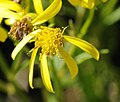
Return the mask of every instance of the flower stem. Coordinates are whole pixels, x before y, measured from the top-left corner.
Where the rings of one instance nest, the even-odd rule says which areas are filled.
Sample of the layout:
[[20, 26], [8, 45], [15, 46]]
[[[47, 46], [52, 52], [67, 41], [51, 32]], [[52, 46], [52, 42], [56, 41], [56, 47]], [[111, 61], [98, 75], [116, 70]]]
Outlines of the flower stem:
[[[88, 17], [82, 27], [79, 33], [80, 34], [77, 34], [78, 39], [79, 38], [83, 38], [81, 37], [85, 36], [85, 34], [86, 34], [91, 23], [93, 19], [94, 15], [95, 9], [91, 9], [89, 13]], [[75, 52], [76, 48], [75, 46], [71, 46], [71, 47], [70, 51], [69, 51], [71, 55]]]
[[58, 100], [58, 102], [64, 102], [63, 99], [63, 91], [60, 81], [59, 77], [57, 76], [57, 72], [55, 68], [52, 60], [51, 59], [52, 68], [53, 76], [53, 80], [55, 85], [54, 86], [55, 90], [55, 94]]
[[8, 64], [1, 51], [0, 49], [0, 67], [1, 65], [0, 69], [5, 76], [7, 78], [5, 79], [9, 79], [9, 73], [10, 75]]
[[79, 34], [78, 35], [79, 38], [81, 38], [86, 34], [91, 23], [93, 19], [94, 15], [94, 13], [95, 9], [91, 9], [90, 11], [87, 19], [83, 25], [81, 29]]
[[79, 33], [79, 31], [82, 25], [83, 20], [85, 13], [85, 9], [81, 7], [78, 6], [76, 9], [77, 12], [74, 26], [76, 31], [74, 31], [76, 36], [77, 33]]
[[[20, 67], [22, 65], [22, 62], [24, 62], [24, 61], [22, 61], [23, 56], [22, 56], [23, 55], [23, 53], [28, 53], [30, 49], [27, 46], [24, 47], [24, 49], [21, 50], [20, 52], [18, 53], [18, 55], [17, 55], [15, 60], [13, 60], [13, 62], [12, 62], [11, 71], [13, 74], [16, 74], [19, 69], [19, 68], [22, 68]], [[26, 60], [26, 59], [25, 59]], [[22, 61], [22, 62], [21, 61]], [[21, 64], [20, 64], [21, 63]]]

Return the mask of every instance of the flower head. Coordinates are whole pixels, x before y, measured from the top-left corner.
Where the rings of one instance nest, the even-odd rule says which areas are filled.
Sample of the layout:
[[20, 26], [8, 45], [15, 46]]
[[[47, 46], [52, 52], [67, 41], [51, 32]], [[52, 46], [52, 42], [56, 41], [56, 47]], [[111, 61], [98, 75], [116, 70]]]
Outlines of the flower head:
[[35, 49], [36, 47], [40, 48], [41, 46], [42, 50], [41, 52], [42, 54], [45, 53], [47, 55], [54, 54], [58, 54], [58, 52], [59, 48], [63, 46], [63, 39], [62, 35], [61, 30], [60, 28], [53, 28], [43, 27], [43, 26], [39, 28], [41, 29], [40, 36], [39, 34], [35, 42]]
[[92, 9], [93, 8], [95, 4], [95, 0], [67, 0], [74, 6], [80, 6], [85, 8]]
[[20, 20], [15, 22], [12, 26], [9, 32], [7, 33], [11, 36], [13, 36], [11, 37], [17, 40], [21, 39], [25, 36], [29, 34], [31, 31], [32, 33], [33, 26], [31, 22], [31, 19], [29, 17], [25, 17]]
[[99, 53], [95, 47], [89, 43], [81, 39], [76, 38], [64, 35], [63, 36], [64, 29], [63, 31], [59, 28], [50, 28], [42, 26], [37, 30], [31, 33], [22, 39], [20, 42], [13, 51], [11, 56], [14, 60], [15, 58], [18, 53], [24, 46], [27, 43], [32, 39], [33, 42], [34, 40], [35, 46], [32, 50], [32, 53], [30, 63], [29, 81], [31, 88], [33, 88], [32, 82], [33, 78], [33, 71], [35, 58], [39, 48], [41, 48], [40, 55], [40, 62], [41, 68], [40, 66], [42, 80], [44, 85], [49, 92], [54, 92], [52, 86], [50, 79], [49, 70], [48, 72], [47, 57], [49, 55], [58, 55], [59, 52], [61, 56], [62, 56], [66, 63], [71, 74], [72, 78], [73, 78], [77, 75], [78, 71], [78, 68], [76, 63], [72, 57], [63, 49], [63, 45], [65, 40], [77, 46], [86, 52], [90, 54], [94, 58], [97, 60], [99, 59]]
[[25, 10], [17, 3], [13, 1], [10, 1], [6, 0], [4, 1], [0, 1], [0, 17], [5, 18], [11, 18], [6, 20], [6, 23], [10, 25], [11, 24], [12, 24], [11, 31], [10, 29], [9, 36], [10, 34], [13, 38], [18, 39], [20, 38], [21, 39], [25, 36], [29, 34], [29, 33], [33, 31], [32, 30], [33, 26], [41, 24], [45, 22], [56, 15], [59, 11], [60, 10], [62, 5], [62, 1], [60, 0], [54, 0], [47, 9], [43, 10], [42, 1], [40, 0], [33, 0], [33, 2], [36, 13], [30, 12], [29, 12]]

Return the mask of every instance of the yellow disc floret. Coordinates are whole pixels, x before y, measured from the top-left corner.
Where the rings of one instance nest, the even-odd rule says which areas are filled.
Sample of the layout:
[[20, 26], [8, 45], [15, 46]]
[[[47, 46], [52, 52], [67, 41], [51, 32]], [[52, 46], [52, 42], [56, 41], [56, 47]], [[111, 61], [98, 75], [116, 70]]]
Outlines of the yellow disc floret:
[[55, 54], [57, 55], [58, 53], [59, 47], [63, 46], [63, 45], [62, 30], [59, 28], [50, 28], [42, 26], [41, 28], [40, 26], [41, 31], [37, 37], [36, 41], [35, 42], [35, 47], [41, 47], [42, 48], [41, 51], [42, 55], [44, 52], [46, 55]]

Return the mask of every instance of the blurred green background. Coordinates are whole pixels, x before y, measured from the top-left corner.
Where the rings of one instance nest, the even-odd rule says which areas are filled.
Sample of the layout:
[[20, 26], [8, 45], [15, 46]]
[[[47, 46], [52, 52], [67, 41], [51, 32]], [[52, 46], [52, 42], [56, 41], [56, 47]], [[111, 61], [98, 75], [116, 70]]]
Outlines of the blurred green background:
[[[46, 90], [42, 84], [39, 71], [39, 63], [37, 59], [36, 61], [34, 71], [34, 81], [35, 89], [31, 89], [28, 84], [28, 72], [30, 55], [26, 55], [27, 51], [33, 47], [33, 44], [28, 44], [27, 47], [20, 52], [16, 60], [14, 62], [11, 58], [11, 53], [14, 48], [14, 43], [9, 37], [4, 43], [0, 42], [0, 102], [120, 102], [120, 62], [120, 56], [119, 52], [120, 48], [120, 2], [119, 0], [109, 0], [105, 3], [99, 2], [96, 7], [94, 11], [88, 9], [84, 9], [80, 7], [73, 7], [67, 0], [63, 0], [63, 6], [60, 12], [55, 17], [43, 25], [46, 25], [56, 27], [65, 27], [69, 25], [64, 34], [68, 34], [72, 36], [76, 36], [80, 37], [79, 35], [82, 31], [81, 29], [92, 12], [93, 16], [89, 25], [82, 38], [87, 41], [94, 45], [100, 52], [100, 59], [101, 60], [97, 61], [91, 58], [91, 56], [85, 53], [78, 48], [66, 43], [65, 47], [77, 62], [79, 67], [79, 72], [77, 76], [73, 81], [71, 78], [68, 70], [63, 60], [56, 57], [52, 57], [47, 60], [49, 61], [48, 65], [55, 68], [50, 68], [51, 78], [55, 92], [55, 94], [50, 93], [46, 91]], [[49, 4], [51, 0], [43, 0], [44, 9]], [[1, 25], [9, 32], [10, 27], [4, 24], [4, 20]], [[32, 1], [31, 4], [32, 6]]]

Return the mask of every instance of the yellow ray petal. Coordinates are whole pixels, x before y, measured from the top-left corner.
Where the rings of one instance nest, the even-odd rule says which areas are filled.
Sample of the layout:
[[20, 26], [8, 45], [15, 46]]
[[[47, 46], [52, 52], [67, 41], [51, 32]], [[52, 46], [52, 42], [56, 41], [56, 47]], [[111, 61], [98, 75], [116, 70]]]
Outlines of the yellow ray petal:
[[32, 83], [33, 81], [33, 73], [34, 63], [38, 49], [37, 47], [36, 49], [34, 49], [31, 56], [30, 63], [29, 76], [29, 83], [31, 88], [33, 89], [34, 88]]
[[68, 0], [70, 4], [72, 4], [74, 6], [78, 6], [80, 4], [80, 0]]
[[0, 18], [0, 25], [1, 23], [3, 18]]
[[33, 19], [38, 15], [35, 13], [28, 13], [26, 14], [25, 14], [23, 18], [26, 17], [31, 17], [29, 18]]
[[91, 9], [93, 8], [95, 4], [95, 0], [83, 0], [80, 5], [80, 6]]
[[1, 9], [0, 7], [0, 17], [5, 18], [11, 18], [20, 19], [21, 17], [19, 14], [6, 9]]
[[60, 0], [54, 0], [50, 6], [44, 11], [35, 18], [32, 22], [34, 25], [40, 24], [48, 20], [56, 15], [60, 10], [62, 5], [62, 1]]
[[31, 39], [35, 36], [31, 36], [27, 35], [29, 36], [25, 36], [18, 44], [13, 51], [11, 55], [12, 59], [15, 60], [15, 58], [19, 51], [28, 43], [30, 39]]
[[54, 93], [53, 88], [51, 82], [49, 73], [48, 68], [46, 55], [44, 54], [42, 55], [41, 56], [41, 60], [40, 58], [41, 62], [41, 69], [40, 67], [41, 71], [41, 75], [43, 83], [46, 89], [50, 92]]
[[19, 51], [30, 41], [28, 40], [31, 40], [35, 35], [36, 34], [41, 31], [39, 30], [37, 30], [33, 32], [24, 37], [18, 44], [13, 51], [11, 55], [12, 59], [14, 60]]
[[43, 10], [42, 1], [40, 0], [33, 0], [34, 7], [37, 14], [39, 14], [43, 12]]
[[83, 6], [81, 7], [92, 9], [93, 8], [95, 4], [95, 0], [67, 0], [74, 6]]
[[9, 19], [5, 19], [5, 24], [9, 25], [13, 25], [11, 24], [15, 23], [16, 20], [13, 18], [7, 18]]
[[91, 55], [93, 55], [91, 56], [97, 60], [99, 60], [99, 53], [97, 49], [91, 44], [87, 42], [84, 40], [72, 37], [68, 36], [64, 36], [65, 39], [69, 42], [77, 46], [83, 50]]
[[68, 67], [72, 77], [72, 79], [76, 76], [78, 72], [78, 68], [77, 64], [73, 58], [62, 48], [60, 48], [59, 51], [61, 55], [64, 59]]
[[0, 1], [0, 8], [7, 9], [15, 11], [21, 11], [22, 9], [22, 7], [18, 4], [12, 1], [4, 0], [1, 1], [1, 0]]
[[5, 30], [5, 28], [4, 30], [1, 26], [0, 29], [0, 40], [1, 42], [5, 42], [5, 41], [7, 38], [7, 32]]

